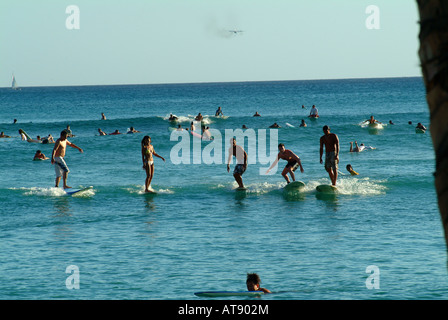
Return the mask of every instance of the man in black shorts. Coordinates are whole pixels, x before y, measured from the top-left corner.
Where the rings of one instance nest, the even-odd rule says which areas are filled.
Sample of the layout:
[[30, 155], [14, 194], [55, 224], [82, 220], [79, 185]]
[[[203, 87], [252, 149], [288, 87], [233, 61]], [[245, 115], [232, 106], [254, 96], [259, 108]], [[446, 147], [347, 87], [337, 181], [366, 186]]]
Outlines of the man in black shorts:
[[229, 152], [227, 164], [227, 170], [229, 173], [230, 169], [230, 163], [232, 156], [236, 156], [237, 163], [234, 170], [233, 175], [240, 188], [244, 188], [243, 182], [242, 179], [242, 174], [246, 171], [247, 165], [248, 156], [244, 149], [240, 146], [236, 144], [236, 140], [237, 139], [233, 138], [230, 140], [231, 146], [229, 149]]
[[267, 175], [269, 172], [278, 162], [281, 159], [288, 161], [282, 173], [282, 177], [283, 176], [289, 185], [290, 181], [287, 175], [289, 173], [292, 179], [292, 181], [295, 181], [295, 177], [294, 172], [300, 166], [300, 170], [303, 174], [304, 170], [302, 166], [300, 158], [290, 150], [286, 149], [283, 143], [280, 143], [278, 146], [279, 152], [277, 157], [270, 167], [266, 172]]

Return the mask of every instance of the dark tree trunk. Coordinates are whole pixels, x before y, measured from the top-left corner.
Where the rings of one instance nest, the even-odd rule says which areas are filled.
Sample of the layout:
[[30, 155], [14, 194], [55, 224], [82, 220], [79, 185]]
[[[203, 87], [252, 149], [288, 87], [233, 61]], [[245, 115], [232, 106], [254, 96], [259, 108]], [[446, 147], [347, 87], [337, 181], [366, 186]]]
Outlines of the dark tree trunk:
[[420, 31], [419, 38], [420, 42], [419, 55], [421, 63], [421, 67], [427, 94], [427, 101], [430, 113], [430, 130], [436, 157], [435, 169], [435, 185], [442, 222], [445, 234], [445, 240], [448, 247], [448, 0], [417, 0], [418, 7], [420, 18]]

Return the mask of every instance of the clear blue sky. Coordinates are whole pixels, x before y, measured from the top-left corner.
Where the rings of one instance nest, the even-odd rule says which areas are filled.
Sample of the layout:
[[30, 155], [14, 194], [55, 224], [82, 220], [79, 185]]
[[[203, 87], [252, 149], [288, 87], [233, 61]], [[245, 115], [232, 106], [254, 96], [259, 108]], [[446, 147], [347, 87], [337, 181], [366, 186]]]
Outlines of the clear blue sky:
[[[13, 72], [20, 86], [177, 83], [198, 82], [288, 80], [421, 76], [417, 52], [419, 27], [417, 5], [413, 0], [173, 0], [0, 0], [0, 87], [9, 87]], [[70, 16], [65, 12], [68, 5], [76, 5], [79, 9], [80, 30], [66, 29], [66, 19]], [[370, 15], [365, 12], [368, 5], [376, 5], [380, 11], [380, 29], [367, 29], [365, 22]], [[227, 30], [240, 29], [243, 33], [234, 35]]]

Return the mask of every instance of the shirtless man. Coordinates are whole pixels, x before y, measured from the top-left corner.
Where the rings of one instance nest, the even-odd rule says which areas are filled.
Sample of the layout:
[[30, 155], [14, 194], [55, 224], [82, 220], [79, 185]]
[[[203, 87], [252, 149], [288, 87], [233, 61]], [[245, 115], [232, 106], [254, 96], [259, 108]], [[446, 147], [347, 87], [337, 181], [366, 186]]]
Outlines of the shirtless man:
[[272, 164], [268, 170], [266, 172], [267, 175], [269, 172], [278, 162], [281, 159], [288, 161], [282, 173], [283, 178], [284, 177], [288, 184], [290, 183], [289, 177], [286, 175], [289, 173], [292, 179], [292, 181], [295, 181], [295, 178], [294, 171], [298, 168], [296, 167], [300, 167], [300, 170], [303, 174], [304, 170], [299, 157], [290, 150], [286, 149], [283, 143], [278, 144], [279, 153], [276, 159]]
[[325, 144], [325, 148], [326, 153], [325, 160], [325, 168], [328, 173], [333, 186], [337, 185], [336, 184], [338, 173], [338, 166], [339, 158], [338, 160], [339, 148], [339, 140], [337, 135], [333, 133], [330, 133], [330, 129], [326, 124], [323, 128], [324, 135], [320, 139], [320, 163], [322, 163], [323, 148]]
[[382, 124], [382, 123], [375, 119], [373, 115], [368, 119], [363, 122], [367, 122], [369, 124], [373, 124], [377, 123]]
[[66, 146], [68, 145], [79, 150], [82, 154], [83, 153], [82, 149], [67, 140], [67, 133], [65, 130], [60, 133], [60, 138], [56, 140], [53, 150], [51, 159], [51, 163], [55, 165], [56, 178], [55, 183], [55, 187], [58, 187], [62, 175], [63, 181], [63, 189], [72, 188], [67, 185], [67, 177], [69, 172], [70, 172], [65, 162], [64, 158], [66, 150]]
[[247, 154], [244, 149], [240, 146], [236, 144], [236, 140], [237, 139], [233, 138], [230, 141], [231, 145], [232, 144], [228, 151], [227, 170], [229, 173], [230, 169], [230, 163], [232, 156], [235, 156], [237, 160], [237, 163], [234, 170], [233, 175], [240, 188], [244, 188], [243, 182], [242, 179], [242, 174], [246, 171], [248, 158]]

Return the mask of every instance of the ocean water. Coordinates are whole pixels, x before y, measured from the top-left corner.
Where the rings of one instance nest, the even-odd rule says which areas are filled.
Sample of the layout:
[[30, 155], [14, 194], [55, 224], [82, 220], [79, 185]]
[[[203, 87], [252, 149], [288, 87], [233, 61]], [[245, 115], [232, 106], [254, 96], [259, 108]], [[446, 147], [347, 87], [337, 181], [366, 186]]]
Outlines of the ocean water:
[[[263, 286], [274, 292], [260, 300], [370, 299], [447, 299], [446, 250], [433, 182], [434, 156], [430, 133], [417, 134], [414, 128], [418, 121], [429, 127], [429, 115], [422, 78], [394, 78], [305, 81], [66, 87], [29, 87], [18, 91], [0, 88], [0, 129], [12, 138], [0, 139], [0, 299], [107, 299], [206, 300], [195, 296], [193, 292], [219, 290], [244, 291], [247, 272], [259, 273]], [[59, 134], [68, 124], [76, 136], [68, 139], [83, 149], [84, 153], [68, 147], [66, 158], [70, 171], [68, 182], [72, 187], [93, 186], [92, 190], [68, 197], [61, 188], [54, 188], [55, 173], [50, 161], [32, 161], [37, 148], [50, 157], [53, 145], [21, 141], [18, 130], [23, 129], [32, 137]], [[301, 193], [284, 193], [285, 181], [280, 173], [287, 162], [281, 161], [274, 175], [262, 175], [269, 165], [263, 162], [260, 146], [267, 146], [266, 156], [275, 155], [278, 149], [270, 149], [270, 141], [280, 142], [300, 156], [305, 173], [296, 172], [296, 178], [307, 185]], [[250, 138], [243, 141], [251, 161], [243, 177], [248, 192], [235, 192], [236, 182], [226, 168], [227, 131], [239, 129], [245, 124], [256, 137], [256, 149], [250, 147]], [[316, 192], [315, 186], [331, 182], [319, 159], [319, 141], [324, 124], [338, 135], [341, 147], [337, 196], [324, 196]], [[200, 111], [204, 117], [204, 124], [222, 135], [222, 143], [203, 141], [187, 135], [190, 148], [175, 152], [183, 139], [173, 138], [173, 128], [179, 124], [185, 128]], [[158, 194], [145, 196], [143, 189], [145, 174], [142, 168], [140, 142], [145, 135], [150, 135], [155, 149], [167, 162], [155, 157], [155, 173], [152, 185]], [[395, 122], [373, 132], [360, 124], [372, 115], [382, 123]], [[359, 153], [349, 153], [350, 140], [377, 148]], [[140, 133], [99, 136], [97, 130], [126, 132], [132, 125]], [[319, 110], [320, 118], [312, 122], [307, 116], [313, 103]], [[344, 167], [350, 163], [360, 176], [350, 176]], [[226, 118], [213, 117], [218, 106], [222, 107]], [[206, 163], [207, 153], [213, 145], [213, 163]], [[167, 121], [171, 112], [179, 117], [179, 123]], [[275, 122], [280, 125], [279, 130], [267, 128]], [[298, 127], [303, 118], [308, 127]], [[185, 162], [177, 164], [180, 154]], [[108, 120], [100, 120], [103, 111]], [[262, 117], [252, 116], [257, 110]]]

